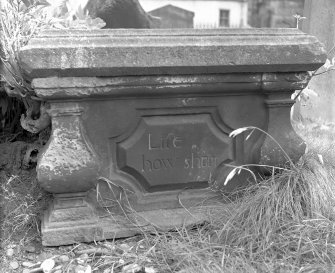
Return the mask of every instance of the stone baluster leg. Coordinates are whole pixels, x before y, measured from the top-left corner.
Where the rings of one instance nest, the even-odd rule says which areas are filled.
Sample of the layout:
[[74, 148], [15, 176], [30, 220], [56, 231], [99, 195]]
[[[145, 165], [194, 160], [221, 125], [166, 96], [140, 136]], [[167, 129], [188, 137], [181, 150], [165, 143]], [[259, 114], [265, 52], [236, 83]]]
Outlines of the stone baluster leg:
[[[84, 109], [78, 103], [51, 103], [51, 108], [49, 111], [52, 121], [52, 133], [49, 141], [40, 155], [37, 167], [37, 175], [39, 182], [44, 189], [54, 195], [54, 199], [45, 214], [42, 223], [42, 229], [43, 243], [46, 245], [56, 245], [61, 239], [65, 243], [80, 241], [91, 241], [97, 232], [94, 227], [97, 220], [96, 213], [87, 196], [87, 192], [95, 186], [99, 171], [99, 159], [88, 139], [82, 124], [82, 116]], [[59, 232], [60, 227], [67, 231], [69, 226], [76, 226], [76, 231], [72, 231], [67, 235]], [[56, 235], [61, 233], [61, 237]]]

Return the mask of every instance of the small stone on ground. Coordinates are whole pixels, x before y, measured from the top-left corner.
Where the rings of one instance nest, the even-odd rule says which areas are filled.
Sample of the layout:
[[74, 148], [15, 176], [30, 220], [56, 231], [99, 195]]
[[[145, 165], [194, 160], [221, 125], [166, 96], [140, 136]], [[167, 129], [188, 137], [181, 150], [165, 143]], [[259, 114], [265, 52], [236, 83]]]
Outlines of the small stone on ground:
[[14, 254], [14, 249], [13, 248], [9, 248], [8, 250], [7, 248], [6, 254], [8, 257], [12, 257]]
[[12, 261], [11, 263], [10, 261], [10, 266], [13, 270], [14, 268], [14, 270], [19, 268], [19, 263], [16, 261]]

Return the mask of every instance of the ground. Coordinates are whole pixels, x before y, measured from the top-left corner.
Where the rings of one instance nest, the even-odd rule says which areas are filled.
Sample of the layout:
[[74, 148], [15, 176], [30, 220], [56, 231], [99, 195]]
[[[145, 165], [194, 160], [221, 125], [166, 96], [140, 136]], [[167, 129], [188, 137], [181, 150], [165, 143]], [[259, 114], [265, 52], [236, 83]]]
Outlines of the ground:
[[291, 170], [269, 177], [242, 194], [242, 198], [231, 203], [230, 207], [218, 207], [217, 213], [211, 217], [210, 221], [196, 227], [184, 227], [168, 232], [162, 233], [155, 231], [130, 238], [57, 247], [42, 247], [39, 230], [41, 213], [51, 198], [39, 187], [33, 163], [23, 168], [12, 168], [22, 165], [22, 152], [17, 152], [24, 144], [6, 143], [7, 147], [16, 145], [11, 167], [3, 169], [0, 174], [1, 181], [2, 231], [2, 250], [0, 254], [2, 261], [0, 272], [44, 272], [74, 272], [177, 272], [181, 273], [196, 272], [335, 272], [335, 215], [334, 211], [335, 199], [335, 187], [333, 181], [335, 174], [333, 149], [335, 145], [333, 138], [335, 129], [333, 124], [308, 123], [308, 125], [296, 124], [296, 129], [309, 144], [307, 153], [301, 161]]

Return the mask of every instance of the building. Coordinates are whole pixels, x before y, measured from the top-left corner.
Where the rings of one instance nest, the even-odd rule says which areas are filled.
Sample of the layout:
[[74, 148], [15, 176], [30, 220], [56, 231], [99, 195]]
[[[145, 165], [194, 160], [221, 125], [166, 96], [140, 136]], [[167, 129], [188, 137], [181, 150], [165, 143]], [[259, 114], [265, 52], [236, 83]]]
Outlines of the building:
[[248, 0], [138, 0], [146, 12], [150, 12], [169, 5], [194, 13], [193, 23], [194, 21], [194, 28], [206, 28], [229, 27], [247, 27], [248, 5]]
[[250, 26], [255, 27], [276, 27], [287, 28], [296, 27], [296, 20], [293, 15], [297, 14], [302, 15], [304, 7], [304, 0], [249, 0], [249, 7], [248, 22]]
[[159, 17], [161, 21], [160, 22], [160, 28], [193, 28], [194, 26], [193, 20], [194, 16], [194, 12], [189, 11], [172, 5], [167, 5], [160, 8], [150, 11], [149, 14], [156, 17]]

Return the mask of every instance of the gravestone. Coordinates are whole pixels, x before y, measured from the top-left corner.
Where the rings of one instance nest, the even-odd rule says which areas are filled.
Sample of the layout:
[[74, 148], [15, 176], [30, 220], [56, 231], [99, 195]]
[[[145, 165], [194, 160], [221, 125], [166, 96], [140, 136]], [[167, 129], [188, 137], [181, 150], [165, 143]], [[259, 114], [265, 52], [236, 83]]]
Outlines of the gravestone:
[[290, 122], [290, 109], [294, 102], [290, 97], [294, 91], [303, 89], [310, 79], [307, 71], [316, 69], [324, 63], [326, 56], [319, 42], [314, 37], [307, 35], [296, 29], [225, 29], [185, 30], [87, 30], [47, 31], [32, 39], [20, 54], [22, 68], [32, 79], [36, 95], [49, 104], [48, 112], [52, 120], [52, 133], [49, 141], [40, 155], [37, 167], [38, 180], [45, 190], [54, 194], [53, 202], [45, 213], [42, 223], [43, 245], [60, 245], [134, 235], [152, 226], [164, 230], [183, 225], [196, 224], [207, 218], [210, 211], [223, 203], [221, 194], [212, 190], [218, 188], [227, 194], [253, 182], [248, 171], [241, 172], [224, 186], [224, 181], [234, 166], [250, 164], [285, 165], [287, 161], [280, 147], [268, 136], [256, 130], [248, 139], [249, 131], [234, 138], [228, 136], [233, 130], [246, 126], [255, 126], [267, 132], [274, 137], [293, 161], [297, 161], [305, 151], [305, 143], [294, 131]]

